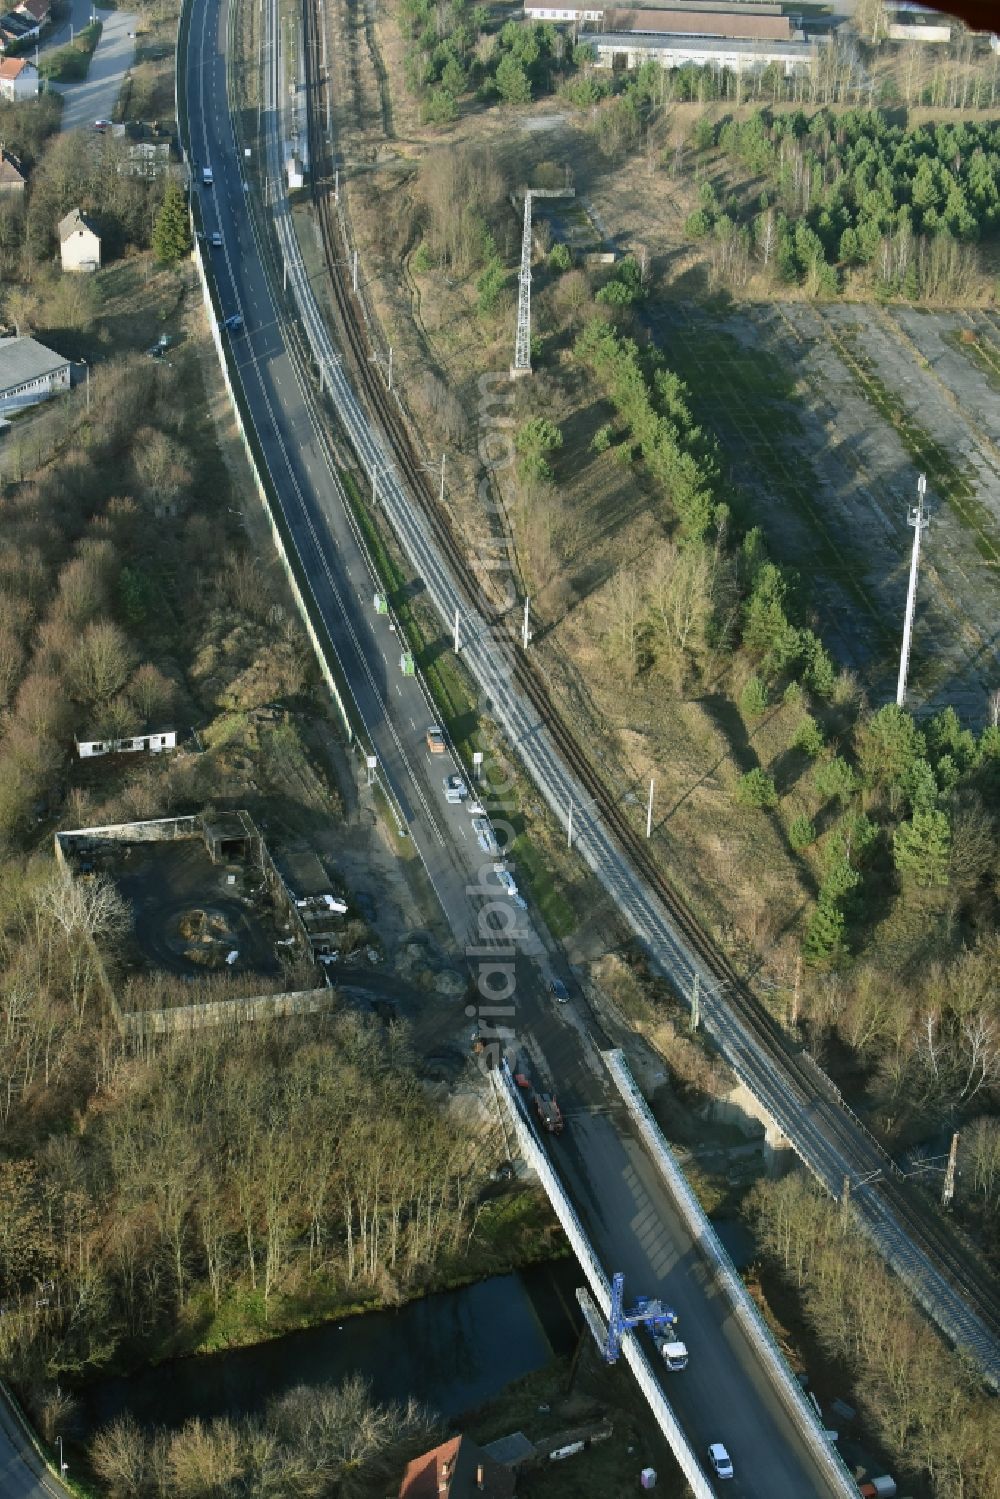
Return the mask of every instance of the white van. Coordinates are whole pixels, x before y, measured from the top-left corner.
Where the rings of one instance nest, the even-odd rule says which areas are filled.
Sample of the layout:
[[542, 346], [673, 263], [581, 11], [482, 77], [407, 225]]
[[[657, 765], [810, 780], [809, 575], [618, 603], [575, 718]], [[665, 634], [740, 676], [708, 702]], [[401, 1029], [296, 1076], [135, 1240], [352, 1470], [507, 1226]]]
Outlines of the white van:
[[688, 1363], [688, 1351], [685, 1344], [679, 1341], [664, 1342], [660, 1350], [664, 1361], [668, 1369], [672, 1371], [678, 1371], [684, 1369]]
[[212, 168], [205, 166], [202, 171], [202, 182], [204, 187], [211, 187], [214, 181]]

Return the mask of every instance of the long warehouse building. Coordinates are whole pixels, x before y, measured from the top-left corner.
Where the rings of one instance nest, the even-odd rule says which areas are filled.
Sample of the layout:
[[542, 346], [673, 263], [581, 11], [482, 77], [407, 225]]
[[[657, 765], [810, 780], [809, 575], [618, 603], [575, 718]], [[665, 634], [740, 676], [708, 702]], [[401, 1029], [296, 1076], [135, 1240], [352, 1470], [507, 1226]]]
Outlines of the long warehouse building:
[[593, 48], [597, 66], [616, 69], [634, 69], [651, 59], [667, 70], [689, 64], [705, 67], [728, 68], [739, 74], [759, 71], [776, 63], [787, 76], [812, 64], [814, 49], [786, 15], [714, 10], [624, 8], [584, 10], [529, 5], [524, 12], [526, 19], [582, 27], [577, 40]]

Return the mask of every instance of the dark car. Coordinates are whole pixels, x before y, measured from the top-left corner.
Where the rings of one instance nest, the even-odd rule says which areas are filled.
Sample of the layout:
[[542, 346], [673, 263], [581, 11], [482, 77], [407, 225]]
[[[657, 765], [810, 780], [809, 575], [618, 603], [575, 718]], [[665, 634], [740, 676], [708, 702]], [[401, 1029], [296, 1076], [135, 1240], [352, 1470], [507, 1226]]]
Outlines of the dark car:
[[558, 1003], [565, 1003], [569, 1001], [570, 997], [569, 991], [565, 983], [557, 978], [553, 978], [548, 985], [548, 992]]
[[231, 332], [236, 332], [243, 328], [243, 318], [241, 313], [234, 313], [226, 318], [224, 322], [224, 327]]

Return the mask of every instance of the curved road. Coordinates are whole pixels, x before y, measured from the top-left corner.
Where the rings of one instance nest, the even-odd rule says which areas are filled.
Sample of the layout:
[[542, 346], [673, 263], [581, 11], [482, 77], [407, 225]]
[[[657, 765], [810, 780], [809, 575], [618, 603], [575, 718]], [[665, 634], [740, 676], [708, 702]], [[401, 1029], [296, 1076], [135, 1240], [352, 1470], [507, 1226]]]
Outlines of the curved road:
[[23, 1424], [5, 1399], [0, 1394], [0, 1496], [4, 1499], [72, 1499], [70, 1492], [45, 1465]]
[[[723, 995], [724, 986], [686, 939], [648, 882], [642, 877], [594, 811], [586, 789], [567, 768], [545, 719], [514, 685], [507, 657], [512, 647], [502, 631], [499, 640], [457, 582], [406, 491], [391, 470], [379, 479], [378, 496], [393, 530], [423, 582], [446, 631], [458, 611], [462, 622], [462, 656], [492, 715], [559, 821], [574, 807], [574, 843], [656, 963], [680, 994], [690, 994], [696, 977], [700, 981], [702, 1022], [733, 1069], [782, 1129], [800, 1157], [831, 1195], [839, 1199], [848, 1180], [858, 1221], [874, 1239], [881, 1253], [951, 1340], [974, 1360], [994, 1387], [1000, 1387], [1000, 1340], [963, 1293], [954, 1250], [946, 1243], [939, 1249], [960, 1279], [952, 1284], [908, 1233], [904, 1223], [915, 1213], [889, 1178], [894, 1164], [842, 1105], [829, 1081], [769, 1043], [766, 1027], [752, 1023]], [[275, 226], [287, 274], [311, 348], [348, 439], [366, 471], [381, 470], [387, 449], [347, 380], [300, 260], [281, 185], [281, 158], [274, 110], [267, 112], [267, 150]], [[279, 99], [274, 52], [269, 51], [272, 98]], [[934, 1223], [923, 1225], [924, 1242], [935, 1242]]]
[[[241, 179], [241, 156], [228, 111], [225, 54], [228, 17], [227, 0], [193, 0], [186, 78], [192, 164], [206, 233], [219, 232], [223, 247], [209, 250], [224, 316], [242, 314], [245, 329], [231, 334], [231, 370], [242, 389], [298, 553], [382, 769], [458, 940], [474, 948], [481, 940], [476, 891], [489, 887], [489, 866], [469, 834], [467, 814], [444, 803], [440, 782], [443, 757], [430, 757], [422, 742], [429, 711], [418, 682], [398, 673], [398, 641], [371, 608], [372, 576], [329, 459], [320, 419], [287, 346], [288, 328], [267, 274], [268, 247], [259, 243]], [[677, 1308], [692, 1357], [688, 1369], [664, 1387], [696, 1452], [721, 1439], [733, 1454], [738, 1479], [726, 1488], [735, 1496], [797, 1499], [836, 1492], [814, 1450], [791, 1420], [690, 1239], [608, 1079], [585, 1021], [573, 1005], [557, 1007], [547, 1002], [545, 948], [525, 915], [516, 964], [517, 1027], [535, 1073], [555, 1079], [569, 1124], [553, 1156], [607, 1271], [624, 1270], [629, 1295], [659, 1295]], [[200, 185], [204, 166], [212, 167], [213, 186]], [[379, 493], [395, 481], [378, 471]], [[372, 460], [385, 463], [376, 442]], [[272, 129], [272, 178], [277, 172]]]

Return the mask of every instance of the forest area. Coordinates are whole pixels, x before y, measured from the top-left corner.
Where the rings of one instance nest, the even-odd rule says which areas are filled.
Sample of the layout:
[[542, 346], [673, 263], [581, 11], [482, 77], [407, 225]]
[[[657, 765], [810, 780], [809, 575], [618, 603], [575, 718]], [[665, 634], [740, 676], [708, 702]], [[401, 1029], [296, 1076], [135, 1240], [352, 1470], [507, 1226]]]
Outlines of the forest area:
[[990, 248], [1000, 226], [1000, 124], [970, 121], [904, 128], [877, 110], [772, 115], [759, 109], [742, 121], [729, 120], [699, 133], [698, 145], [747, 179], [722, 199], [709, 175], [701, 182], [699, 206], [685, 224], [691, 239], [714, 241], [721, 283], [744, 288], [755, 266], [773, 275], [775, 285], [801, 285], [809, 296], [857, 295], [898, 296], [908, 301], [960, 301], [988, 278], [977, 247]]
[[[34, 1088], [32, 1104], [8, 1120], [0, 1218], [0, 1275], [7, 1312], [0, 1324], [1, 1365], [47, 1424], [55, 1390], [110, 1364], [120, 1369], [209, 1341], [223, 1345], [242, 1328], [266, 1336], [272, 1316], [280, 1329], [282, 1303], [333, 1313], [370, 1304], [394, 1305], [451, 1275], [468, 1275], [470, 1241], [497, 1219], [498, 1203], [479, 1200], [493, 1160], [490, 1143], [475, 1132], [457, 1129], [419, 1083], [404, 1032], [347, 1014], [187, 1036], [144, 1048], [113, 1037], [97, 1011], [74, 1018], [72, 1054], [59, 1047], [64, 1029], [55, 1016], [47, 1038], [47, 1085]], [[43, 883], [20, 918], [37, 929], [52, 969], [41, 977], [49, 986], [71, 958], [61, 932], [48, 930], [43, 916], [53, 885]], [[7, 936], [17, 929], [7, 911]]]
[[[758, 880], [767, 879], [769, 855], [750, 829], [768, 826], [791, 859], [809, 871], [786, 960], [794, 1009], [771, 999], [769, 1008], [835, 1077], [845, 1097], [880, 1136], [917, 1173], [931, 1166], [932, 1140], [958, 1130], [958, 1185], [952, 1210], [997, 1270], [1000, 1185], [1000, 692], [984, 705], [984, 721], [969, 729], [950, 706], [918, 717], [894, 704], [870, 706], [851, 671], [839, 670], [814, 629], [809, 580], [774, 562], [761, 529], [744, 525], [714, 440], [692, 415], [690, 393], [652, 340], [640, 339], [640, 311], [652, 294], [638, 261], [624, 260], [603, 278], [589, 278], [589, 299], [556, 328], [560, 346], [603, 397], [609, 419], [587, 433], [591, 453], [623, 467], [667, 520], [667, 534], [617, 563], [605, 586], [603, 639], [618, 688], [633, 696], [635, 718], [651, 715], [653, 705], [727, 698], [749, 734], [769, 723], [771, 761], [741, 772], [720, 797], [734, 823], [745, 817]], [[768, 1305], [783, 1307], [830, 1371], [849, 1379], [868, 1429], [878, 1433], [891, 1469], [917, 1494], [997, 1495], [995, 1404], [960, 1360], [946, 1351], [850, 1218], [798, 1175], [777, 1183], [758, 1183], [749, 1196]], [[567, 476], [581, 460], [580, 447], [564, 459], [564, 426], [523, 409], [516, 435], [520, 537], [558, 573]], [[583, 276], [551, 253], [552, 303], [570, 276]], [[936, 1214], [938, 1175], [927, 1169], [925, 1211]], [[535, 541], [547, 510], [554, 541]]]
[[968, 1499], [996, 1499], [1000, 1486], [995, 1457], [1000, 1438], [1000, 1410], [953, 1354], [944, 1349], [848, 1214], [796, 1174], [781, 1181], [760, 1183], [751, 1193], [750, 1208], [757, 1227], [766, 1289], [775, 1273], [786, 1292], [790, 1292], [832, 1371], [848, 1375], [864, 1418], [891, 1456], [897, 1480], [921, 1493], [964, 1496]]

